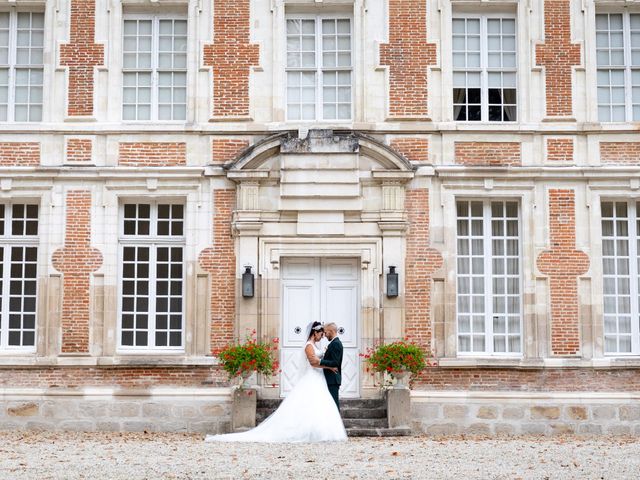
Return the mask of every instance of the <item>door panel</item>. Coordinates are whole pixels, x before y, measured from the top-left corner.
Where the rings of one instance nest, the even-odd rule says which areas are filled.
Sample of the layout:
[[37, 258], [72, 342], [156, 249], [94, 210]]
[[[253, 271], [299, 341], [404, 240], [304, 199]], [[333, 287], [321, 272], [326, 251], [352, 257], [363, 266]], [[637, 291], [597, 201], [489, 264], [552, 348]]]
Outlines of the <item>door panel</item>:
[[318, 321], [325, 323], [334, 322], [338, 325], [340, 338], [344, 347], [342, 371], [342, 386], [340, 392], [341, 397], [359, 397], [359, 371], [358, 330], [360, 303], [359, 298], [359, 272], [357, 259], [313, 259], [301, 258], [283, 260], [282, 265], [282, 324], [281, 363], [282, 367], [281, 384], [281, 393], [284, 397], [292, 387], [299, 369], [305, 366], [300, 350], [306, 342], [305, 331], [309, 322]]

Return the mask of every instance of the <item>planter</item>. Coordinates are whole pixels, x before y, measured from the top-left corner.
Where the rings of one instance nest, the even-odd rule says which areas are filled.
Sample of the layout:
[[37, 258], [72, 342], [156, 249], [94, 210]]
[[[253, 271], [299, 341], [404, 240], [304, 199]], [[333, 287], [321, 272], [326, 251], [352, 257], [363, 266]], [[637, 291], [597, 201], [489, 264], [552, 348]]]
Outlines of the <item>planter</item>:
[[232, 431], [243, 431], [255, 427], [256, 423], [256, 414], [257, 392], [256, 388], [244, 388], [234, 387], [232, 397], [232, 416], [231, 423]]
[[410, 371], [401, 371], [392, 374], [392, 377], [396, 380], [394, 385], [391, 387], [394, 389], [409, 389], [409, 381], [411, 373]]

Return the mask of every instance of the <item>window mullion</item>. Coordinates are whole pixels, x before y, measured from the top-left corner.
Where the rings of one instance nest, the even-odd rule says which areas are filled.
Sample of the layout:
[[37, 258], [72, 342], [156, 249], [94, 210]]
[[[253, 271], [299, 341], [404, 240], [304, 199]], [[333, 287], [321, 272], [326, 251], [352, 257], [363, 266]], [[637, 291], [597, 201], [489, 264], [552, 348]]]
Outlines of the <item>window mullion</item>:
[[157, 250], [158, 246], [154, 242], [150, 247], [149, 257], [150, 261], [149, 276], [149, 287], [148, 332], [149, 334], [147, 348], [157, 348], [156, 341], [156, 295], [157, 273]]
[[640, 319], [638, 300], [639, 293], [638, 288], [638, 260], [637, 241], [638, 237], [637, 224], [637, 209], [636, 200], [631, 200], [628, 204], [629, 253], [630, 296], [631, 294], [630, 306], [632, 321], [632, 353], [636, 354], [640, 354], [640, 327], [639, 323]]
[[492, 285], [493, 281], [492, 262], [491, 209], [491, 201], [486, 199], [483, 203], [483, 243], [485, 282], [485, 351], [489, 354], [493, 354], [493, 291]]
[[[2, 288], [2, 310], [0, 313], [1, 318], [0, 339], [0, 349], [5, 349], [8, 344], [8, 319], [9, 297], [8, 295], [9, 291], [9, 284], [10, 270], [8, 262], [10, 260], [9, 245], [5, 244], [3, 246], [3, 265]], [[7, 211], [5, 210], [5, 216]]]
[[152, 47], [151, 58], [151, 65], [152, 69], [151, 80], [151, 120], [158, 120], [158, 78], [159, 36], [159, 17], [155, 15], [152, 19], [152, 33], [151, 43]]
[[323, 53], [322, 30], [322, 18], [319, 16], [315, 18], [315, 48], [316, 78], [316, 94], [315, 98], [316, 104], [316, 114], [315, 116], [316, 120], [320, 120], [324, 119], [322, 90], [323, 90], [324, 82], [323, 68], [324, 68], [322, 51]]
[[481, 78], [481, 121], [488, 121], [488, 75], [487, 71], [488, 59], [487, 32], [487, 17], [483, 15], [480, 19], [480, 56]]

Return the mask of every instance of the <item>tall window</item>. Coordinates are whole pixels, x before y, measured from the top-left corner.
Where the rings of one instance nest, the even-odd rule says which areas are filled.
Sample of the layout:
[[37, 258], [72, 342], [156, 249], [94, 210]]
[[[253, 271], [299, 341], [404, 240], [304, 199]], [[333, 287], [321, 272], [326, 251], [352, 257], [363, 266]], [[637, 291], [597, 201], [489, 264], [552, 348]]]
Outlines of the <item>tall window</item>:
[[23, 351], [35, 351], [35, 339], [37, 284], [38, 222], [38, 205], [13, 203], [15, 204], [0, 204], [0, 351], [18, 350]]
[[640, 14], [619, 13], [617, 14], [596, 14], [596, 31], [598, 95], [598, 115], [600, 121], [609, 122], [640, 121]]
[[457, 206], [457, 302], [458, 352], [464, 354], [520, 354], [522, 350], [521, 344], [522, 318], [521, 307], [520, 242], [519, 212], [518, 203], [511, 201], [458, 201]]
[[507, 18], [481, 16], [453, 18], [453, 118], [458, 121], [496, 121], [505, 122], [517, 120], [517, 82], [515, 18]]
[[42, 121], [43, 89], [43, 51], [44, 29], [44, 14], [31, 12], [0, 12], [0, 121]]
[[122, 266], [120, 304], [121, 323], [120, 328], [120, 346], [124, 349], [183, 349], [184, 309], [184, 206], [180, 204], [164, 203], [128, 203], [123, 206], [122, 218], [121, 249]]
[[187, 19], [148, 17], [142, 18], [125, 18], [124, 23], [123, 46], [123, 120], [186, 120], [187, 32]]
[[602, 223], [604, 322], [605, 352], [609, 354], [640, 354], [640, 316], [639, 312], [640, 292], [638, 287], [640, 271], [640, 239], [638, 233], [640, 229], [640, 202], [630, 201], [617, 201], [601, 203]]
[[287, 120], [347, 120], [352, 118], [352, 69], [351, 20], [347, 18], [336, 18], [315, 17], [311, 18], [288, 18], [286, 23], [287, 39]]

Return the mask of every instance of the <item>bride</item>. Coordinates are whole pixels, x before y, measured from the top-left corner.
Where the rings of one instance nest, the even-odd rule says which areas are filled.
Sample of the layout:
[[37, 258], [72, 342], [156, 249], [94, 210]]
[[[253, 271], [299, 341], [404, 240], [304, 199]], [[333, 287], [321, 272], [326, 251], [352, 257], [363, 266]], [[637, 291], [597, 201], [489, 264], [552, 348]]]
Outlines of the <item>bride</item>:
[[275, 412], [255, 428], [245, 432], [219, 435], [208, 435], [204, 441], [237, 442], [304, 442], [343, 441], [347, 439], [346, 432], [338, 409], [329, 392], [322, 369], [320, 362], [323, 352], [318, 343], [325, 334], [321, 322], [313, 322], [307, 326], [307, 340], [303, 354], [307, 357], [302, 370], [293, 388]]

